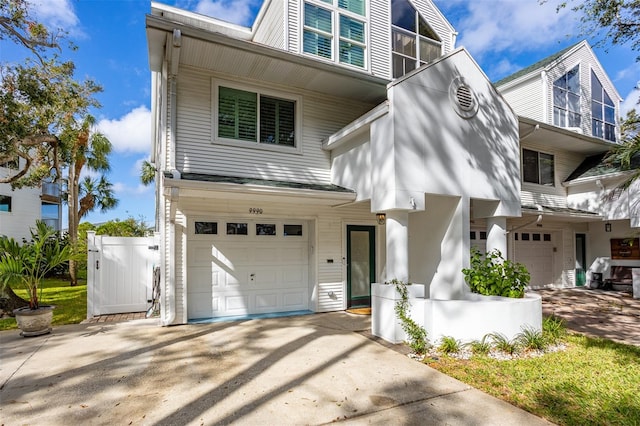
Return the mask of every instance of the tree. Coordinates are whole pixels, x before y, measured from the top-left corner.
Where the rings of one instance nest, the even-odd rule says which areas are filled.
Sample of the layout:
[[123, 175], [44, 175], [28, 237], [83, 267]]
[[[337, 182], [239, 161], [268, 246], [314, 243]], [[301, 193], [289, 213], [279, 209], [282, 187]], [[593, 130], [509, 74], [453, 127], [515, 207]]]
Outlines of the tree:
[[621, 184], [620, 189], [627, 189], [635, 181], [640, 178], [640, 117], [635, 110], [630, 110], [620, 127], [621, 133], [621, 141], [619, 145], [611, 149], [606, 158], [608, 163], [616, 166], [625, 171], [632, 171], [627, 179]]
[[[558, 10], [571, 6], [572, 11], [582, 14], [580, 20], [582, 24], [581, 35], [601, 37], [600, 43], [608, 42], [618, 45], [630, 43], [632, 50], [640, 51], [640, 1], [636, 0], [584, 0], [574, 3], [574, 0], [563, 1], [558, 7]], [[635, 59], [640, 62], [640, 55]], [[547, 0], [541, 0], [542, 4]]]
[[71, 61], [62, 62], [55, 53], [48, 57], [48, 53], [60, 51], [59, 41], [64, 39], [64, 34], [52, 34], [41, 24], [32, 19], [29, 14], [29, 3], [25, 0], [0, 0], [0, 40], [9, 39], [26, 48], [34, 56], [25, 60], [24, 64], [0, 63], [0, 163], [21, 158], [17, 173], [0, 178], [0, 183], [11, 183], [12, 187], [38, 186], [45, 177], [52, 176], [54, 180], [61, 178], [60, 145], [59, 133], [86, 114], [90, 108], [100, 106], [94, 96], [103, 89], [90, 79], [80, 82], [74, 80], [75, 64]]
[[157, 170], [153, 164], [146, 160], [142, 163], [141, 170], [141, 174], [140, 178], [142, 183], [146, 186], [154, 182], [156, 173]]
[[[113, 193], [112, 185], [102, 174], [98, 181], [87, 176], [81, 182], [81, 172], [86, 169], [92, 171], [104, 173], [110, 170], [108, 158], [112, 148], [110, 141], [101, 133], [92, 131], [92, 127], [95, 121], [92, 116], [87, 116], [78, 128], [68, 126], [60, 137], [64, 160], [68, 167], [68, 174], [66, 190], [68, 209], [68, 230], [69, 240], [72, 247], [77, 247], [78, 241], [78, 227], [80, 219], [97, 207], [104, 211], [114, 208], [118, 202]], [[69, 264], [70, 285], [77, 285], [77, 264], [73, 259]]]

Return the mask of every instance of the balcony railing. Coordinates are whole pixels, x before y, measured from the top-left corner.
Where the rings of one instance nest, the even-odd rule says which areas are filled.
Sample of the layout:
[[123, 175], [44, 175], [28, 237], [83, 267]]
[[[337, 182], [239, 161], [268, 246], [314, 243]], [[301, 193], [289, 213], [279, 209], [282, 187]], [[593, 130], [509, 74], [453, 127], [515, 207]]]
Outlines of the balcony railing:
[[41, 221], [45, 223], [48, 226], [52, 228], [56, 231], [60, 231], [60, 223], [59, 219], [55, 218], [42, 218]]
[[60, 197], [60, 185], [56, 183], [43, 183], [42, 186], [42, 195], [58, 198]]

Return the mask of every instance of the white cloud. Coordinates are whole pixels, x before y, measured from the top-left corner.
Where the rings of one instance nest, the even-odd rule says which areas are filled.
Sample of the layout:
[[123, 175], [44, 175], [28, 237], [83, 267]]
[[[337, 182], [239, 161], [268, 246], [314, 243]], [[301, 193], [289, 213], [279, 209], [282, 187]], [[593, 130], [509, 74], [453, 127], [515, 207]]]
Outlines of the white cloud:
[[620, 113], [623, 118], [626, 116], [627, 112], [635, 108], [637, 112], [640, 112], [640, 104], [639, 106], [640, 98], [640, 80], [638, 86], [633, 88], [627, 95], [624, 99], [620, 106]]
[[[456, 29], [461, 35], [457, 45], [466, 47], [473, 55], [481, 56], [487, 53], [507, 52], [516, 53], [536, 50], [543, 47], [547, 47], [573, 33], [578, 24], [578, 16], [575, 12], [565, 9], [556, 12], [556, 2], [549, 2], [541, 4], [534, 0], [525, 1], [517, 0], [494, 0], [492, 1], [475, 1], [466, 3], [467, 13], [456, 24]], [[458, 7], [465, 7], [460, 3]]]
[[[630, 78], [637, 78], [640, 74], [640, 62], [633, 62], [631, 65], [625, 68], [618, 71], [615, 76], [614, 81], [618, 81]], [[640, 88], [640, 82], [639, 80], [636, 87]]]
[[153, 193], [155, 187], [153, 185], [147, 186], [142, 185], [141, 183], [135, 186], [132, 186], [122, 182], [117, 182], [112, 185], [112, 188], [117, 197], [118, 198], [122, 196], [129, 195], [140, 195], [149, 193]]
[[195, 12], [228, 22], [245, 26], [251, 26], [254, 19], [254, 13], [252, 9], [256, 6], [256, 0], [198, 0], [197, 4], [194, 9]]
[[97, 125], [98, 130], [106, 136], [112, 142], [114, 152], [129, 153], [144, 153], [149, 152], [151, 145], [151, 113], [146, 106], [139, 106], [120, 118], [112, 120], [106, 119], [100, 120]]
[[40, 20], [48, 27], [55, 30], [59, 28], [72, 34], [75, 33], [79, 25], [79, 20], [76, 14], [73, 6], [71, 0], [31, 0], [30, 3], [33, 9], [35, 16]]

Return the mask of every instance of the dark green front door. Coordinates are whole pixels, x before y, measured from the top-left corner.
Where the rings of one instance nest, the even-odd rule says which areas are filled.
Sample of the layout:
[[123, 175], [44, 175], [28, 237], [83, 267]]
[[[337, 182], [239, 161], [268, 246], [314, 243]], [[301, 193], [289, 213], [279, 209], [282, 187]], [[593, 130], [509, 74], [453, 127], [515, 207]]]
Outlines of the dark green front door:
[[576, 254], [575, 285], [578, 286], [584, 286], [586, 282], [586, 234], [576, 234], [575, 237]]
[[371, 305], [371, 285], [375, 280], [375, 226], [347, 225], [347, 307], [366, 307]]

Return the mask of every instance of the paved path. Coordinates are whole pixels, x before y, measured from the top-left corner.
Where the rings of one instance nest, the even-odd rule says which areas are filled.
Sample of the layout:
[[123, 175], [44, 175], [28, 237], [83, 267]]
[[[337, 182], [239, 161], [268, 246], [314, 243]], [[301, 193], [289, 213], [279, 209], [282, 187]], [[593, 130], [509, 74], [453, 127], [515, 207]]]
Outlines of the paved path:
[[283, 425], [324, 424], [336, 421], [353, 424], [543, 425], [547, 422], [436, 371], [362, 335], [370, 326], [370, 317], [340, 313], [330, 313], [293, 317], [160, 328], [155, 320], [84, 324], [55, 327], [52, 334], [29, 339], [21, 338], [16, 330], [0, 332], [0, 418], [2, 424], [59, 425], [209, 425], [216, 424]]
[[613, 291], [595, 290], [584, 288], [575, 288], [571, 289], [548, 289], [536, 291], [542, 296], [543, 308], [543, 314], [548, 315], [553, 314], [565, 320], [569, 329], [593, 337], [600, 337], [623, 343], [640, 346], [640, 299], [634, 299], [629, 293]]

